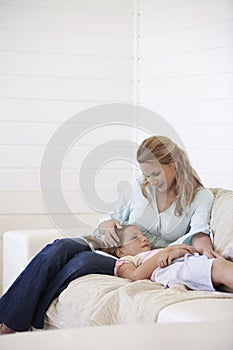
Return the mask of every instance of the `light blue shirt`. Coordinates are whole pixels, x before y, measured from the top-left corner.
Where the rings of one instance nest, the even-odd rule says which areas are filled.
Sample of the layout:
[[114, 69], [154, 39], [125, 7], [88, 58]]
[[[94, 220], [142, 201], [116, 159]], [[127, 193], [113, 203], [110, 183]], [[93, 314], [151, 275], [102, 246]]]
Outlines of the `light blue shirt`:
[[[200, 188], [197, 192], [189, 207], [187, 208], [185, 213], [180, 216], [175, 216], [174, 211], [176, 201], [173, 202], [167, 210], [159, 213], [156, 198], [156, 187], [147, 190], [152, 201], [150, 201], [142, 195], [140, 179], [136, 179], [123, 195], [117, 204], [112, 213], [102, 218], [100, 222], [111, 219], [119, 221], [122, 225], [129, 224], [134, 224], [138, 226], [148, 239], [152, 248], [164, 247], [170, 244], [178, 244], [182, 243], [191, 244], [192, 237], [196, 234], [201, 232], [210, 235], [212, 240], [212, 235], [209, 224], [210, 220], [210, 216], [214, 198], [213, 194], [208, 188]], [[97, 230], [94, 234], [99, 238], [104, 238]]]

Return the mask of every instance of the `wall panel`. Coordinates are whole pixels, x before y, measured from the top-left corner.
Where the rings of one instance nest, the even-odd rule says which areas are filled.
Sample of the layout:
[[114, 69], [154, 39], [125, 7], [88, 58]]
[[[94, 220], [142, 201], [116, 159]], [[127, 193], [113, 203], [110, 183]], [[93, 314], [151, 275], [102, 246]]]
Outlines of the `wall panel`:
[[2, 27], [19, 28], [32, 31], [36, 30], [40, 31], [65, 32], [104, 33], [123, 35], [132, 35], [133, 28], [131, 22], [132, 12], [120, 12], [121, 25], [119, 27], [119, 13], [112, 11], [86, 11], [77, 8], [76, 10], [63, 8], [51, 7], [45, 7], [35, 6], [37, 7], [17, 5], [12, 6], [0, 4], [0, 22]]
[[[231, 0], [203, 0], [199, 1], [183, 1], [180, 3], [172, 1], [170, 6], [166, 6], [158, 8], [153, 7], [153, 3], [164, 3], [161, 1], [151, 1], [152, 8], [145, 10], [141, 8], [142, 16], [140, 22], [141, 27], [144, 33], [165, 32], [179, 28], [183, 29], [201, 26], [207, 26], [210, 24], [225, 21], [232, 21], [232, 13], [233, 5]], [[141, 1], [142, 5], [143, 1]]]
[[[64, 55], [57, 55], [42, 53], [8, 52], [2, 52], [0, 56], [0, 74], [9, 75], [43, 76], [52, 77], [56, 76], [56, 77], [77, 79], [81, 78], [94, 79], [112, 79], [123, 80], [125, 79], [132, 80], [132, 58], [110, 57], [97, 57], [93, 55], [92, 56]], [[81, 66], [83, 70], [79, 70]]]
[[194, 166], [207, 186], [233, 188], [232, 176], [233, 172], [233, 142], [232, 138], [233, 108], [233, 2], [229, 0], [216, 0], [190, 1], [168, 0], [162, 1], [140, 0], [140, 9], [138, 49], [139, 54], [137, 83], [138, 103], [152, 109], [166, 119], [176, 130], [183, 141]]
[[[0, 0], [0, 184], [1, 203], [0, 208], [0, 238], [4, 231], [14, 229], [47, 228], [52, 227], [42, 202], [40, 190], [40, 170], [43, 154], [50, 139], [56, 130], [71, 117], [88, 108], [105, 103], [133, 102], [133, 37], [134, 25], [133, 0], [99, 0], [78, 0]], [[97, 136], [90, 136], [82, 140], [81, 144], [75, 146], [67, 159], [63, 171], [62, 188], [72, 209], [91, 220], [94, 209], [82, 202], [77, 179], [84, 158], [94, 148], [99, 136], [99, 142], [103, 142], [115, 133], [98, 128]], [[132, 168], [130, 164], [119, 165], [120, 176], [115, 176], [117, 166], [113, 165], [102, 173], [103, 188], [100, 179], [96, 178], [96, 186], [101, 197], [111, 202], [117, 193], [114, 182], [132, 176]], [[54, 174], [53, 161], [47, 175], [50, 179]], [[60, 147], [54, 149], [54, 160]], [[52, 193], [56, 189], [51, 186], [47, 190]], [[128, 137], [130, 131], [121, 134]], [[61, 212], [59, 205], [54, 211]], [[88, 118], [85, 127], [89, 130]], [[69, 215], [64, 218], [69, 222]], [[88, 187], [83, 185], [86, 191]]]
[[65, 32], [67, 33], [59, 32], [52, 32], [34, 31], [19, 29], [0, 28], [0, 51], [13, 51], [43, 53], [63, 54], [88, 55], [127, 57], [132, 55], [132, 35], [111, 35], [107, 33], [105, 35], [93, 33]]
[[131, 12], [133, 5], [133, 0], [126, 0], [128, 1], [122, 0], [98, 0], [98, 2], [91, 0], [66, 0], [64, 3], [64, 0], [0, 0], [0, 4], [6, 4], [14, 6], [21, 6], [40, 7], [66, 9], [71, 9], [81, 11], [79, 10], [97, 11], [101, 12], [105, 11], [116, 12]]
[[[67, 120], [78, 113], [92, 107], [96, 105], [96, 101], [73, 101], [55, 100], [57, 101], [49, 100], [43, 100], [12, 98], [0, 98], [0, 122], [19, 122], [23, 123], [27, 122], [34, 123], [38, 123], [38, 121], [41, 123], [58, 123], [63, 122]], [[99, 103], [104, 102], [106, 103], [108, 101], [99, 101]]]
[[232, 88], [233, 82], [233, 72], [229, 73], [223, 73], [212, 75], [188, 76], [184, 76], [180, 78], [171, 78], [151, 80], [142, 80], [139, 87], [139, 93], [142, 100], [146, 102], [147, 100], [151, 101], [155, 95], [158, 100], [183, 100], [216, 99], [233, 99], [233, 92]]
[[125, 80], [120, 81], [118, 80], [96, 80], [90, 79], [45, 77], [13, 76], [4, 76], [1, 77], [0, 86], [0, 93], [2, 97], [9, 98], [15, 98], [15, 97], [23, 99], [27, 98], [32, 99], [38, 99], [42, 100], [46, 99], [59, 100], [90, 100], [98, 102], [100, 100], [116, 100], [129, 101], [131, 97], [131, 90], [132, 82]]
[[233, 45], [232, 33], [233, 29], [233, 21], [222, 21], [224, 22], [211, 23], [207, 25], [203, 25], [193, 28], [194, 27], [189, 27], [174, 29], [164, 32], [154, 34], [153, 32], [143, 34], [143, 28], [141, 28], [142, 31], [139, 52], [140, 57], [144, 57], [156, 55], [177, 53], [191, 51], [203, 50], [220, 47], [227, 47]]

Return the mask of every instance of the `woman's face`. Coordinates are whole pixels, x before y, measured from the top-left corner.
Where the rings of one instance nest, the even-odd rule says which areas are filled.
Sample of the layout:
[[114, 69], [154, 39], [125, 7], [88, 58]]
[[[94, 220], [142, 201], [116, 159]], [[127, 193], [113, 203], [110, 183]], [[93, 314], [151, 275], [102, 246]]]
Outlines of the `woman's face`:
[[176, 164], [172, 163], [165, 165], [163, 165], [158, 162], [144, 162], [146, 163], [141, 163], [139, 164], [142, 172], [150, 184], [152, 186], [156, 186], [157, 191], [163, 192], [167, 191], [171, 189], [175, 186], [176, 176], [176, 172], [175, 165]]

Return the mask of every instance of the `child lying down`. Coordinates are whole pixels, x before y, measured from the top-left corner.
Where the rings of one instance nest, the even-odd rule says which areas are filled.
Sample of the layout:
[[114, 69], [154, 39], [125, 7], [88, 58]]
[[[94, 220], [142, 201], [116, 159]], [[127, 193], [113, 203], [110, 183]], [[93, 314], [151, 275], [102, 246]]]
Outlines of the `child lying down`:
[[204, 255], [199, 255], [192, 246], [184, 244], [167, 246], [166, 248], [151, 250], [150, 245], [147, 239], [142, 233], [138, 227], [134, 225], [126, 225], [122, 228], [117, 230], [119, 241], [119, 246], [109, 248], [100, 243], [96, 238], [86, 237], [86, 240], [95, 248], [117, 257], [114, 270], [115, 276], [126, 278], [133, 281], [145, 279], [149, 279], [157, 283], [161, 283], [165, 287], [171, 287], [176, 284], [182, 284], [193, 290], [198, 290], [213, 291], [221, 285], [226, 287], [233, 292], [233, 263], [221, 257], [211, 259]]

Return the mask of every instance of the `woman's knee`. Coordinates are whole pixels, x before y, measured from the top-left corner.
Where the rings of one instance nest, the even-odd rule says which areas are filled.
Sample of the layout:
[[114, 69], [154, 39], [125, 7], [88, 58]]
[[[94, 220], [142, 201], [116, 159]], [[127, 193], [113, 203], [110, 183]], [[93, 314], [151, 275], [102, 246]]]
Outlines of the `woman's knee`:
[[69, 252], [70, 251], [75, 251], [79, 252], [83, 251], [90, 250], [90, 248], [88, 244], [83, 240], [79, 238], [65, 238], [61, 239], [58, 239], [53, 242], [55, 249]]
[[47, 245], [42, 251], [44, 258], [46, 258], [51, 261], [54, 257], [56, 259], [60, 257], [68, 258], [73, 256], [77, 253], [88, 250], [90, 250], [90, 247], [82, 240], [73, 239], [69, 238], [66, 238], [62, 239], [57, 239], [52, 243]]
[[81, 261], [82, 265], [85, 269], [86, 274], [102, 274], [113, 275], [114, 271], [115, 262], [116, 260], [114, 258], [105, 256], [92, 251], [84, 251], [86, 252], [81, 252], [79, 255], [79, 260]]

